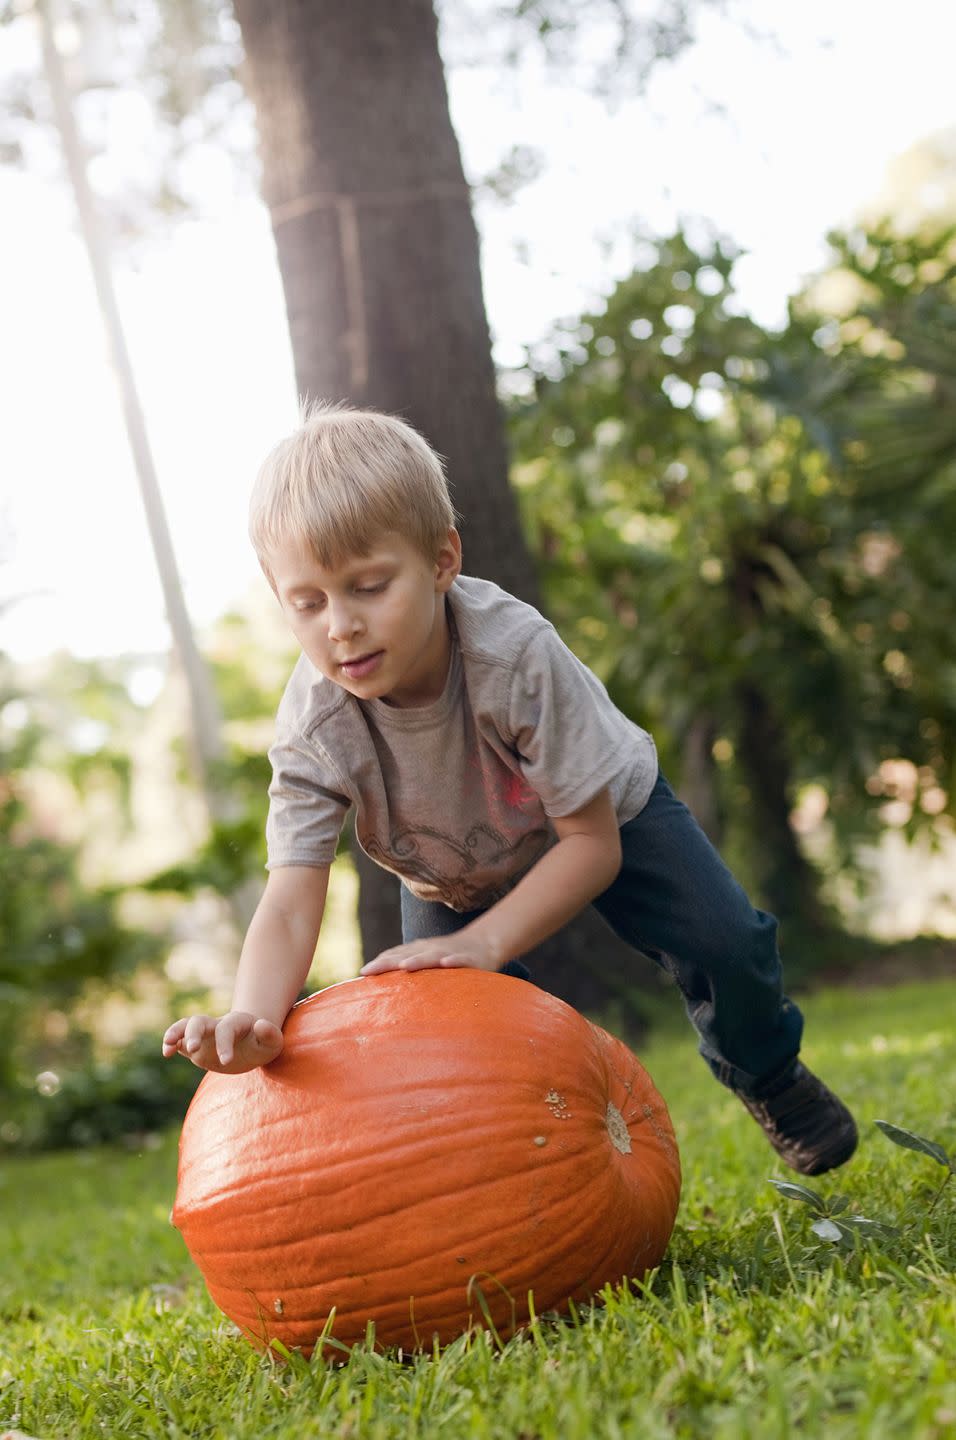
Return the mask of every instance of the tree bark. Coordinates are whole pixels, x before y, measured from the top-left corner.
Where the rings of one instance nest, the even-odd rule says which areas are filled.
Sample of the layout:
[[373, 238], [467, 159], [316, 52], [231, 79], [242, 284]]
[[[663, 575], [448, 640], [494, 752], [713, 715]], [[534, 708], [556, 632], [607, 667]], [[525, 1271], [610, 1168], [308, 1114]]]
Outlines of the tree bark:
[[[792, 774], [785, 730], [764, 685], [752, 676], [744, 675], [734, 684], [739, 720], [739, 763], [750, 790], [751, 848], [757, 885], [762, 900], [781, 922], [782, 934], [818, 943], [839, 933], [840, 927], [822, 899], [819, 875], [801, 851], [790, 821]], [[763, 612], [758, 580], [763, 571], [762, 563], [751, 555], [739, 555], [733, 575], [733, 592], [742, 634], [762, 624]]]
[[[466, 572], [488, 578], [534, 605], [540, 594], [508, 481], [507, 455], [480, 276], [478, 239], [447, 96], [431, 0], [281, 0], [235, 0], [246, 53], [246, 81], [258, 118], [264, 197], [269, 209], [286, 300], [297, 382], [302, 397], [348, 400], [402, 415], [420, 430], [445, 459], [461, 524]], [[592, 1009], [610, 988], [596, 979], [607, 964], [613, 941], [596, 917], [587, 917], [551, 945], [541, 983], [559, 986], [570, 1001], [586, 993]], [[359, 857], [361, 928], [367, 956], [398, 940], [395, 879]]]
[[713, 716], [705, 711], [694, 717], [688, 726], [682, 745], [681, 783], [678, 791], [679, 797], [688, 807], [714, 846], [720, 848], [724, 827], [718, 793], [713, 748], [718, 733]]
[[743, 680], [736, 685], [740, 720], [740, 763], [748, 783], [754, 840], [753, 851], [758, 886], [765, 902], [780, 921], [785, 934], [812, 939], [834, 934], [837, 927], [822, 901], [817, 872], [801, 851], [790, 821], [790, 765], [784, 731], [764, 690], [753, 681]]
[[297, 382], [303, 396], [350, 400], [404, 415], [445, 458], [461, 517], [466, 567], [534, 603], [539, 593], [508, 483], [506, 452], [480, 277], [478, 239], [456, 138], [451, 125], [431, 0], [281, 0], [268, 5], [238, 0], [249, 88], [258, 116], [264, 196], [269, 209], [285, 293]]

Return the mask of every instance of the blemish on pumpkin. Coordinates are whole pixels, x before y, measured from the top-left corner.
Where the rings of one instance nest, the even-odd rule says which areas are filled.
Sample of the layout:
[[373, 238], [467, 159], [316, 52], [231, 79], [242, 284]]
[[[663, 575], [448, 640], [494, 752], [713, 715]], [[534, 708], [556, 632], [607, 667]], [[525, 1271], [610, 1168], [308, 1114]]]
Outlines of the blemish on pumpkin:
[[611, 1142], [620, 1153], [627, 1154], [631, 1153], [632, 1147], [627, 1125], [621, 1112], [610, 1100], [607, 1105], [606, 1120], [606, 1125]]
[[565, 1119], [570, 1117], [570, 1113], [567, 1107], [565, 1097], [554, 1089], [550, 1089], [545, 1096], [545, 1102], [551, 1110], [555, 1118]]
[[542, 1135], [534, 1136], [534, 1144], [539, 1147], [543, 1146], [547, 1144], [547, 1137]]
[[284, 1311], [284, 1304], [281, 1298], [276, 1297], [273, 1302], [273, 1309], [277, 1315], [282, 1315]]

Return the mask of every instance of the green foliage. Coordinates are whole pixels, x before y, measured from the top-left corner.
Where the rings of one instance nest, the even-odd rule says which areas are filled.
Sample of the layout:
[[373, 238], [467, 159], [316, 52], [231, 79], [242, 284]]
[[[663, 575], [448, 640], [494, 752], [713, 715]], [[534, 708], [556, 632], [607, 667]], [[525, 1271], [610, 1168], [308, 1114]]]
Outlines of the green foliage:
[[106, 1060], [69, 1068], [50, 1095], [32, 1089], [27, 1096], [13, 1097], [6, 1127], [9, 1148], [22, 1151], [83, 1147], [121, 1141], [128, 1145], [140, 1143], [144, 1137], [181, 1120], [203, 1072], [188, 1063], [172, 1063], [161, 1055], [156, 1034], [150, 1032], [140, 1035]]
[[[471, 19], [463, 38], [471, 38], [471, 64], [476, 50], [486, 63], [517, 64], [531, 46], [539, 46], [548, 67], [557, 77], [570, 77], [587, 90], [611, 102], [643, 92], [659, 63], [675, 59], [693, 44], [697, 14], [715, 4], [715, 0], [665, 0], [652, 6], [632, 4], [632, 0], [595, 0], [585, 12], [572, 0], [509, 0], [469, 16], [462, 6], [446, 1], [437, 5], [444, 31]], [[492, 57], [497, 47], [501, 56]]]
[[[148, 893], [170, 892], [189, 897], [209, 888], [221, 895], [232, 895], [254, 876], [262, 875], [266, 858], [265, 833], [271, 767], [265, 745], [253, 749], [231, 741], [222, 760], [211, 769], [210, 782], [228, 802], [230, 817], [212, 823], [203, 842], [187, 857], [143, 880], [141, 888]], [[288, 667], [281, 666], [282, 683], [263, 683], [260, 667], [249, 663], [247, 622], [239, 614], [222, 617], [214, 637], [215, 652], [208, 662], [228, 735], [230, 725], [273, 719]]]
[[[91, 663], [64, 656], [27, 682], [0, 656], [0, 773], [0, 997], [11, 1020], [11, 1038], [0, 1053], [1, 1148], [12, 1150], [84, 1145], [150, 1131], [181, 1114], [200, 1073], [187, 1064], [169, 1064], [159, 1055], [160, 1026], [112, 1052], [95, 1025], [102, 1000], [125, 993], [139, 1006], [145, 976], [150, 1007], [161, 1011], [163, 987], [169, 990], [169, 1016], [196, 1005], [197, 997], [176, 998], [161, 969], [177, 913], [173, 896], [192, 897], [206, 890], [228, 896], [262, 873], [269, 765], [264, 745], [257, 744], [256, 725], [273, 716], [285, 667], [282, 656], [250, 666], [247, 623], [233, 615], [213, 635], [216, 683], [227, 724], [237, 728], [214, 780], [230, 804], [233, 816], [212, 826], [191, 854], [133, 886], [89, 879], [87, 844], [104, 827], [117, 842], [136, 836], [132, 803], [136, 767], [148, 762], [150, 748], [176, 745], [180, 731], [174, 716], [158, 717], [144, 751], [142, 710], [130, 699], [139, 657]], [[129, 894], [165, 896], [152, 906], [153, 930], [126, 923]], [[195, 785], [183, 769], [182, 784]]]
[[26, 808], [12, 784], [0, 804], [0, 927], [5, 938], [0, 960], [0, 995], [11, 1003], [32, 992], [42, 992], [50, 1003], [61, 1003], [74, 995], [87, 979], [112, 977], [133, 970], [146, 959], [157, 955], [156, 938], [124, 926], [116, 916], [117, 893], [109, 889], [87, 890], [77, 877], [77, 849], [43, 836], [29, 833]]
[[566, 325], [528, 361], [530, 392], [512, 404], [514, 478], [551, 613], [568, 642], [600, 675], [621, 707], [656, 733], [665, 772], [685, 779], [691, 746], [702, 726], [707, 738], [703, 778], [750, 874], [776, 909], [804, 911], [817, 902], [786, 820], [800, 786], [814, 783], [826, 792], [833, 870], [857, 867], [860, 840], [878, 836], [899, 781], [883, 762], [904, 759], [914, 777], [907, 833], [938, 834], [940, 810], [956, 814], [956, 633], [948, 621], [956, 594], [949, 539], [956, 530], [956, 436], [951, 399], [956, 371], [952, 235], [846, 241], [837, 258], [865, 272], [846, 318], [824, 317], [806, 297], [794, 306], [786, 330], [767, 333], [739, 312], [732, 286], [733, 253], [720, 243], [694, 247], [682, 232], [641, 248], [641, 267], [618, 285], [601, 310]]
[[[956, 227], [901, 237], [886, 226], [832, 237], [838, 278], [850, 290], [841, 315], [821, 315], [812, 290], [794, 303], [792, 326], [813, 332], [821, 367], [835, 377], [829, 388], [797, 382], [784, 398], [796, 414], [810, 405], [840, 459], [842, 503], [835, 511], [826, 563], [838, 583], [833, 613], [869, 687], [860, 687], [861, 731], [872, 735], [879, 760], [902, 756], [918, 768], [919, 778], [906, 827], [909, 836], [929, 829], [942, 804], [950, 818], [956, 813], [956, 644], [948, 618], [956, 586], [951, 551], [956, 517]], [[894, 781], [870, 774], [867, 788], [876, 805], [894, 794]]]
[[[0, 657], [0, 700], [7, 715], [19, 705], [23, 712], [19, 725], [0, 724], [0, 880], [0, 995], [10, 1020], [11, 1035], [0, 1051], [0, 1092], [16, 1093], [24, 1083], [32, 1059], [43, 1053], [43, 1017], [48, 1010], [68, 1006], [91, 980], [118, 980], [159, 957], [161, 938], [123, 923], [118, 912], [119, 892], [108, 886], [91, 887], [80, 878], [80, 846], [67, 842], [37, 817], [29, 797], [29, 776], [52, 765], [76, 783], [98, 776], [114, 783], [119, 776], [118, 798], [121, 806], [127, 797], [128, 770], [108, 747], [98, 756], [70, 750], [68, 736], [77, 718], [74, 710], [63, 716], [55, 705], [56, 695], [26, 697], [20, 692], [9, 664]], [[94, 670], [88, 692], [94, 707], [99, 693]]]
[[809, 1207], [815, 1218], [810, 1228], [814, 1234], [829, 1243], [847, 1242], [855, 1245], [867, 1237], [887, 1237], [903, 1235], [906, 1229], [925, 1223], [926, 1217], [935, 1207], [947, 1182], [956, 1170], [956, 1164], [941, 1145], [903, 1127], [877, 1119], [874, 1124], [886, 1137], [899, 1146], [928, 1156], [946, 1169], [946, 1175], [925, 1213], [913, 1215], [907, 1220], [906, 1209], [913, 1209], [907, 1200], [897, 1225], [871, 1219], [859, 1213], [847, 1214], [851, 1201], [846, 1195], [838, 1194], [825, 1198], [817, 1191], [793, 1182], [771, 1179], [770, 1183], [782, 1194]]
[[882, 1120], [876, 1120], [875, 1124], [892, 1142], [902, 1147], [927, 1155], [946, 1170], [945, 1176], [930, 1205], [930, 1211], [935, 1207], [952, 1175], [956, 1173], [956, 1154], [950, 1154], [938, 1143], [904, 1128]]
[[207, 839], [189, 858], [154, 874], [143, 882], [141, 888], [148, 893], [168, 891], [188, 896], [209, 888], [225, 896], [239, 889], [253, 871], [262, 868], [265, 858], [263, 799], [268, 779], [254, 808], [234, 821], [217, 823], [211, 826]]
[[838, 1194], [825, 1199], [816, 1191], [796, 1183], [771, 1179], [770, 1183], [782, 1194], [809, 1207], [815, 1217], [811, 1227], [812, 1232], [825, 1241], [832, 1243], [843, 1241], [853, 1244], [866, 1236], [880, 1235], [886, 1237], [900, 1233], [897, 1227], [880, 1221], [876, 1221], [857, 1213], [849, 1214], [850, 1199], [846, 1195]]
[[952, 1173], [956, 1173], [956, 1160], [948, 1154], [942, 1145], [904, 1128], [882, 1120], [878, 1120], [874, 1123], [892, 1142], [898, 1145], [927, 1155], [946, 1168]]
[[[728, 621], [732, 596], [724, 583], [736, 530], [751, 530], [762, 503], [744, 489], [727, 486], [726, 468], [738, 471], [749, 455], [733, 453], [725, 428], [698, 413], [691, 401], [704, 390], [721, 407], [729, 370], [738, 377], [753, 371], [763, 335], [728, 306], [733, 255], [718, 245], [698, 255], [680, 233], [646, 252], [655, 261], [617, 286], [603, 309], [554, 337], [554, 350], [531, 356], [535, 397], [512, 414], [512, 432], [518, 463], [514, 474], [553, 613], [579, 649], [630, 711], [650, 718], [670, 752], [678, 745], [681, 723], [698, 704], [720, 704], [736, 652]], [[749, 441], [773, 434], [772, 417], [756, 413]]]

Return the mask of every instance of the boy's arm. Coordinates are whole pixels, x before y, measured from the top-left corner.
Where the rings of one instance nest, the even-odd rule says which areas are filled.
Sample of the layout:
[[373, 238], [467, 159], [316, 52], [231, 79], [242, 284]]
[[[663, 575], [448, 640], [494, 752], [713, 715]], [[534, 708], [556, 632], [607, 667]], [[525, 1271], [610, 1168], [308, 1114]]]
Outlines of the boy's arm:
[[270, 1062], [282, 1051], [282, 1026], [309, 973], [321, 924], [329, 880], [329, 867], [281, 867], [270, 872], [264, 892], [249, 927], [240, 956], [230, 1012], [218, 1019], [200, 1014], [182, 1018], [169, 1027], [163, 1038], [163, 1052], [167, 1057], [180, 1052], [200, 1067], [235, 1074]]
[[394, 969], [415, 969], [442, 966], [467, 966], [495, 970], [551, 936], [613, 882], [621, 867], [621, 848], [619, 826], [609, 792], [605, 787], [591, 802], [572, 815], [552, 819], [559, 841], [535, 863], [515, 888], [476, 920], [450, 936], [412, 942], [387, 950], [363, 968], [363, 975]]

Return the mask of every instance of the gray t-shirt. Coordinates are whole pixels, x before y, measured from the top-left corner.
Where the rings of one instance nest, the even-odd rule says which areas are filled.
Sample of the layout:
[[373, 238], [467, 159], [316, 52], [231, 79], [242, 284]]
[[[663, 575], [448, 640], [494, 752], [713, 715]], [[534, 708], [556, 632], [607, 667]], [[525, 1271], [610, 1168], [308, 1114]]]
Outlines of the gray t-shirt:
[[398, 708], [380, 700], [360, 701], [316, 670], [304, 655], [296, 665], [278, 710], [267, 833], [268, 868], [293, 865], [324, 866], [332, 862], [346, 813], [354, 804], [358, 840], [371, 859], [397, 874], [414, 895], [463, 911], [486, 908], [507, 893], [557, 838], [550, 819], [574, 813], [608, 786], [621, 825], [644, 807], [658, 775], [654, 740], [615, 708], [601, 682], [571, 652], [540, 613], [489, 582], [459, 576], [446, 597], [452, 643], [448, 677], [441, 698], [422, 708]]

